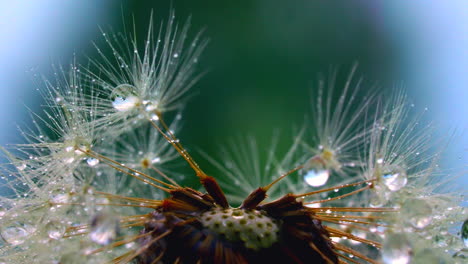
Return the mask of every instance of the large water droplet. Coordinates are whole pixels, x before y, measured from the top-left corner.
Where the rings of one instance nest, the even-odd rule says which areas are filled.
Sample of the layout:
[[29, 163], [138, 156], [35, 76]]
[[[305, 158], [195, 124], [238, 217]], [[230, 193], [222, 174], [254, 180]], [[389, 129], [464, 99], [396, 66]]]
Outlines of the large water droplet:
[[305, 182], [309, 185], [313, 187], [317, 187], [322, 186], [327, 183], [330, 174], [329, 170], [323, 169], [310, 169], [305, 173], [304, 178]]
[[412, 199], [407, 201], [406, 201], [403, 207], [401, 212], [406, 220], [414, 227], [419, 229], [423, 229], [431, 223], [432, 219], [432, 208], [427, 201], [420, 199]]
[[404, 187], [407, 183], [407, 175], [406, 171], [402, 168], [398, 166], [391, 166], [382, 170], [382, 178], [383, 182], [387, 188], [391, 191], [397, 191]]
[[116, 237], [119, 231], [119, 222], [118, 218], [110, 214], [104, 213], [99, 213], [92, 219], [91, 226], [91, 230], [89, 234], [92, 241], [93, 241], [99, 244], [104, 245], [108, 244], [113, 241]]
[[125, 84], [120, 84], [122, 85], [118, 85], [113, 91], [112, 90], [111, 97], [113, 100], [112, 104], [114, 108], [118, 111], [122, 111], [122, 112], [131, 110], [135, 107], [140, 103], [140, 99], [137, 96], [136, 89], [133, 85]]
[[382, 253], [382, 259], [384, 264], [406, 264], [410, 263], [411, 259], [412, 250], [410, 245], [406, 237], [402, 234], [393, 234], [389, 233], [391, 234], [387, 234], [386, 238], [383, 244]]
[[66, 230], [66, 226], [62, 223], [59, 221], [51, 220], [53, 221], [49, 221], [45, 226], [45, 229], [49, 238], [54, 239], [56, 240], [61, 238], [64, 234]]
[[49, 197], [51, 202], [54, 203], [62, 204], [64, 203], [68, 203], [70, 198], [70, 194], [64, 190], [58, 189], [59, 190], [54, 190], [49, 193]]
[[29, 236], [33, 234], [36, 230], [34, 226], [20, 222], [14, 222], [4, 226], [1, 226], [0, 234], [3, 239], [8, 243], [15, 246], [23, 243], [27, 240]]
[[87, 164], [92, 167], [93, 167], [99, 164], [99, 159], [93, 158], [88, 158], [87, 160]]
[[465, 220], [462, 226], [461, 231], [461, 237], [466, 248], [467, 247], [468, 249], [468, 219], [466, 220]]
[[139, 99], [138, 98], [134, 96], [129, 96], [131, 97], [122, 98], [124, 97], [116, 97], [112, 103], [113, 107], [118, 111], [124, 112], [127, 111], [134, 109], [137, 105], [139, 101]]
[[330, 174], [330, 170], [325, 167], [325, 162], [319, 157], [317, 156], [312, 158], [305, 163], [301, 172], [304, 178], [304, 181], [310, 186], [314, 187], [318, 187], [324, 185], [328, 181]]

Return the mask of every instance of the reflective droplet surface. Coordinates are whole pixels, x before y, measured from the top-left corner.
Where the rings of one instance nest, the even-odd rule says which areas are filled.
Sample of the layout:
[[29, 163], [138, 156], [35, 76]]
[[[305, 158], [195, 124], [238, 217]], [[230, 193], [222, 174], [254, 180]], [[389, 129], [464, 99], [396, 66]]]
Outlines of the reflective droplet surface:
[[428, 202], [422, 199], [412, 199], [405, 202], [401, 211], [402, 214], [407, 221], [414, 227], [418, 229], [423, 229], [431, 223], [432, 219], [432, 207], [428, 203]]
[[139, 99], [138, 98], [134, 96], [129, 96], [131, 97], [122, 98], [124, 97], [116, 97], [112, 103], [113, 107], [118, 111], [124, 112], [127, 111], [134, 109], [137, 105], [139, 101]]
[[461, 237], [463, 241], [464, 245], [464, 246], [468, 248], [468, 219], [466, 220], [465, 220], [462, 226], [461, 231]]
[[0, 234], [3, 239], [8, 243], [15, 246], [23, 243], [34, 233], [36, 229], [31, 225], [20, 222], [14, 222], [4, 226], [1, 226]]
[[45, 226], [45, 229], [49, 238], [54, 239], [56, 240], [61, 238], [64, 234], [66, 230], [66, 229], [65, 225], [58, 221], [52, 220], [53, 221], [49, 221]]
[[17, 169], [20, 171], [24, 171], [22, 170], [26, 169], [27, 166], [26, 163], [22, 163], [18, 165], [17, 164]]
[[88, 158], [87, 160], [87, 164], [92, 167], [93, 167], [99, 164], [99, 160], [95, 158]]
[[136, 89], [133, 85], [125, 84], [120, 84], [122, 85], [118, 85], [113, 91], [112, 90], [111, 97], [113, 100], [112, 104], [114, 108], [118, 111], [124, 112], [127, 111], [134, 109], [140, 102], [140, 100], [137, 96]]
[[89, 235], [91, 240], [99, 244], [104, 245], [108, 244], [114, 240], [118, 234], [119, 230], [119, 222], [118, 218], [110, 214], [104, 213], [98, 213], [92, 220], [91, 225], [91, 229]]
[[404, 187], [407, 183], [407, 175], [406, 171], [402, 168], [398, 166], [391, 166], [382, 170], [382, 180], [385, 186], [391, 191], [397, 191]]
[[303, 176], [304, 180], [309, 186], [316, 187], [322, 186], [327, 183], [328, 180], [330, 176], [330, 170], [326, 168], [324, 163], [320, 157], [313, 157], [313, 158], [306, 162], [306, 163], [301, 171], [301, 173]]
[[390, 233], [386, 237], [383, 244], [382, 253], [382, 259], [383, 263], [388, 264], [406, 264], [410, 263], [411, 259], [411, 254], [412, 250], [408, 240], [403, 234], [395, 234]]
[[56, 203], [60, 204], [64, 203], [68, 203], [70, 198], [70, 194], [69, 193], [59, 189], [57, 190], [51, 191], [49, 195], [50, 200], [52, 203]]
[[320, 170], [312, 169], [308, 171], [307, 171], [304, 177], [305, 182], [310, 186], [314, 187], [318, 187], [324, 185], [328, 180], [330, 174], [329, 170], [324, 169]]

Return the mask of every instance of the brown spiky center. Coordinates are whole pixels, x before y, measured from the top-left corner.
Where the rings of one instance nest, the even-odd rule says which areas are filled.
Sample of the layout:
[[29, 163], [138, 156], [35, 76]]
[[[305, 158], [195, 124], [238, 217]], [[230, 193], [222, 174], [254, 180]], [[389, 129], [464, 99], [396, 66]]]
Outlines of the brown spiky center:
[[204, 227], [217, 234], [223, 237], [228, 241], [233, 242], [242, 242], [246, 248], [257, 250], [264, 248], [268, 248], [278, 241], [279, 223], [275, 220], [269, 217], [265, 212], [257, 210], [249, 210], [238, 208], [230, 208], [226, 209], [218, 208], [213, 208], [213, 209], [203, 213], [200, 217], [200, 221]]

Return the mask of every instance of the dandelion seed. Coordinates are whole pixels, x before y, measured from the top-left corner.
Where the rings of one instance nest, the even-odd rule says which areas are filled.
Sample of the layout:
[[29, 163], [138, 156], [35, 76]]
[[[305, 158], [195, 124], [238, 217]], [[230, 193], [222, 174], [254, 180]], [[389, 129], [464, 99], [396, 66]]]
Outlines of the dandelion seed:
[[[314, 106], [312, 114], [313, 125], [312, 142], [304, 143], [307, 161], [304, 164], [304, 168], [301, 170], [305, 183], [311, 186], [316, 187], [325, 185], [331, 177], [347, 178], [357, 163], [352, 154], [359, 151], [363, 144], [364, 137], [369, 131], [365, 130], [366, 122], [363, 122], [363, 117], [372, 101], [374, 96], [367, 96], [367, 99], [360, 101], [356, 99], [356, 95], [362, 84], [362, 79], [353, 80], [357, 66], [356, 64], [349, 74], [344, 85], [343, 91], [338, 100], [333, 100], [336, 83], [337, 74], [336, 70], [332, 72], [327, 80], [320, 79], [317, 86], [318, 93], [314, 95], [316, 102], [311, 102]], [[352, 105], [357, 107], [353, 110]]]

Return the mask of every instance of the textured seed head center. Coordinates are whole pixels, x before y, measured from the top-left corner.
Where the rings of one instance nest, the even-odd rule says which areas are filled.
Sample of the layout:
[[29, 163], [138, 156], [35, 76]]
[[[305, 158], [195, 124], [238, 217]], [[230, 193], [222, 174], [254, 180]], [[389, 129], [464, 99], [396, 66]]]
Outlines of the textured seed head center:
[[262, 212], [257, 210], [247, 210], [235, 208], [227, 209], [221, 209], [217, 208], [206, 212], [201, 215], [201, 221], [204, 227], [220, 235], [225, 237], [226, 240], [233, 242], [240, 242], [244, 243], [245, 247], [250, 249], [257, 250], [264, 248], [268, 248], [278, 240], [278, 232], [279, 228], [277, 222]]

